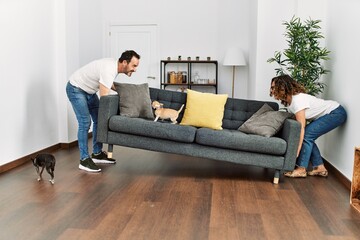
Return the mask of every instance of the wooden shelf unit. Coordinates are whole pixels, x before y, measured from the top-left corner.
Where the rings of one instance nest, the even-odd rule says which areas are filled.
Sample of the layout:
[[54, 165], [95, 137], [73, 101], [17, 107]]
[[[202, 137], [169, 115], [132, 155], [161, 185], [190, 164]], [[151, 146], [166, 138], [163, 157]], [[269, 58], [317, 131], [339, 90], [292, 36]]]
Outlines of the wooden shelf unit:
[[356, 147], [355, 149], [354, 160], [354, 164], [352, 181], [351, 186], [350, 203], [356, 210], [360, 212], [360, 147]]
[[[174, 86], [185, 87], [190, 89], [193, 87], [213, 87], [215, 90], [216, 95], [218, 92], [218, 61], [214, 60], [161, 60], [160, 65], [160, 87], [165, 90], [166, 86]], [[211, 65], [215, 68], [215, 72], [213, 78], [215, 81], [215, 83], [206, 83], [202, 84], [198, 83], [194, 83], [192, 78], [192, 74], [194, 70], [194, 65], [196, 65], [197, 64], [207, 64]], [[169, 81], [167, 78], [167, 73], [166, 68], [168, 64], [184, 64], [186, 65], [187, 75], [186, 73], [187, 78], [187, 82], [185, 83], [169, 83]]]

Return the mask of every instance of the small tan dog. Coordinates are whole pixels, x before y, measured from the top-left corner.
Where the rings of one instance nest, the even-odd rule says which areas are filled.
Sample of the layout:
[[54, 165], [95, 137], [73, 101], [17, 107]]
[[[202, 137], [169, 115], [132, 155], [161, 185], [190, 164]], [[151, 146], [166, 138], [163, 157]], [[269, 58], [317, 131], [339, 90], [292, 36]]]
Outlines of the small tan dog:
[[159, 118], [163, 120], [166, 119], [170, 119], [173, 125], [177, 123], [176, 119], [177, 120], [179, 114], [182, 110], [184, 106], [184, 103], [178, 111], [168, 108], [163, 108], [163, 104], [158, 102], [159, 101], [154, 101], [152, 102], [152, 106], [155, 110], [156, 108], [155, 113], [156, 117], [154, 121], [155, 123]]

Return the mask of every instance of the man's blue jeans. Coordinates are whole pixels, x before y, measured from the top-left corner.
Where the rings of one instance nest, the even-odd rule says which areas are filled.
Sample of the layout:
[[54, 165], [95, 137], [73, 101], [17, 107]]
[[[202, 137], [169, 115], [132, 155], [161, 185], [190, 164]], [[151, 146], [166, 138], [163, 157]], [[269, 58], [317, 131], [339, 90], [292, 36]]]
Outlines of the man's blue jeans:
[[91, 118], [93, 122], [92, 140], [93, 146], [93, 152], [98, 153], [102, 151], [102, 143], [97, 142], [97, 125], [98, 119], [99, 99], [97, 94], [89, 94], [84, 91], [83, 90], [72, 85], [68, 81], [66, 88], [67, 95], [71, 103], [77, 119], [78, 123], [78, 143], [80, 151], [80, 161], [90, 157], [88, 149], [88, 134], [91, 124]]
[[347, 115], [345, 109], [341, 106], [340, 106], [328, 114], [325, 115], [315, 120], [309, 124], [305, 128], [305, 132], [301, 150], [299, 155], [297, 159], [297, 165], [301, 167], [307, 168], [310, 161], [313, 167], [320, 166], [318, 165], [324, 164], [319, 150], [315, 142], [316, 139], [322, 135], [334, 129], [342, 124], [346, 121]]

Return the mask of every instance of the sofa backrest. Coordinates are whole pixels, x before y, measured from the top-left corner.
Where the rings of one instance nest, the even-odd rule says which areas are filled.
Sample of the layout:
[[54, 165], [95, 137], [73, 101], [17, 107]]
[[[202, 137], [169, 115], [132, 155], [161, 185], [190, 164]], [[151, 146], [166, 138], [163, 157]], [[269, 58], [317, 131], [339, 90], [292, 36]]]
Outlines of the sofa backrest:
[[[259, 109], [266, 103], [270, 105], [274, 110], [279, 110], [279, 105], [275, 102], [269, 102], [253, 100], [242, 99], [228, 98], [226, 103], [225, 108], [222, 126], [225, 129], [237, 129]], [[187, 94], [182, 92], [171, 91], [162, 89], [153, 88], [149, 88], [150, 92], [150, 97], [152, 101], [156, 100], [164, 104], [164, 108], [180, 109], [181, 105], [186, 103]], [[178, 121], [179, 123], [184, 115], [184, 110], [179, 114]]]
[[253, 100], [242, 99], [228, 98], [225, 106], [225, 110], [223, 119], [223, 123], [222, 127], [226, 129], [237, 129], [256, 112], [266, 103], [270, 106], [275, 110], [279, 110], [279, 105], [275, 102], [268, 102]]
[[[153, 88], [149, 88], [151, 101], [159, 101], [159, 102], [164, 104], [163, 108], [169, 108], [177, 110], [180, 109], [181, 105], [186, 103], [187, 94], [182, 92], [173, 91], [161, 89]], [[178, 120], [176, 121], [180, 122], [182, 118], [184, 113], [185, 107], [184, 108], [179, 115]]]

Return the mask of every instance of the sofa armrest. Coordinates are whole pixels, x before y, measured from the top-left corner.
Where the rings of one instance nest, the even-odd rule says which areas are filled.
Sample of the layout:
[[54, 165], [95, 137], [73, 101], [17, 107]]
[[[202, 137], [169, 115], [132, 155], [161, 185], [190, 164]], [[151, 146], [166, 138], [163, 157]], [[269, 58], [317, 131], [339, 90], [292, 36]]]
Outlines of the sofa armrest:
[[117, 95], [107, 95], [109, 96], [104, 96], [100, 98], [99, 110], [98, 115], [97, 137], [97, 142], [107, 143], [108, 139], [109, 121], [109, 120], [113, 115], [117, 115], [119, 111], [119, 96]]
[[282, 138], [287, 142], [287, 149], [285, 155], [285, 159], [284, 163], [283, 170], [289, 170], [289, 171], [294, 169], [296, 163], [297, 153], [298, 146], [300, 138], [300, 124], [298, 121], [291, 119], [286, 119], [283, 126], [280, 136]]

